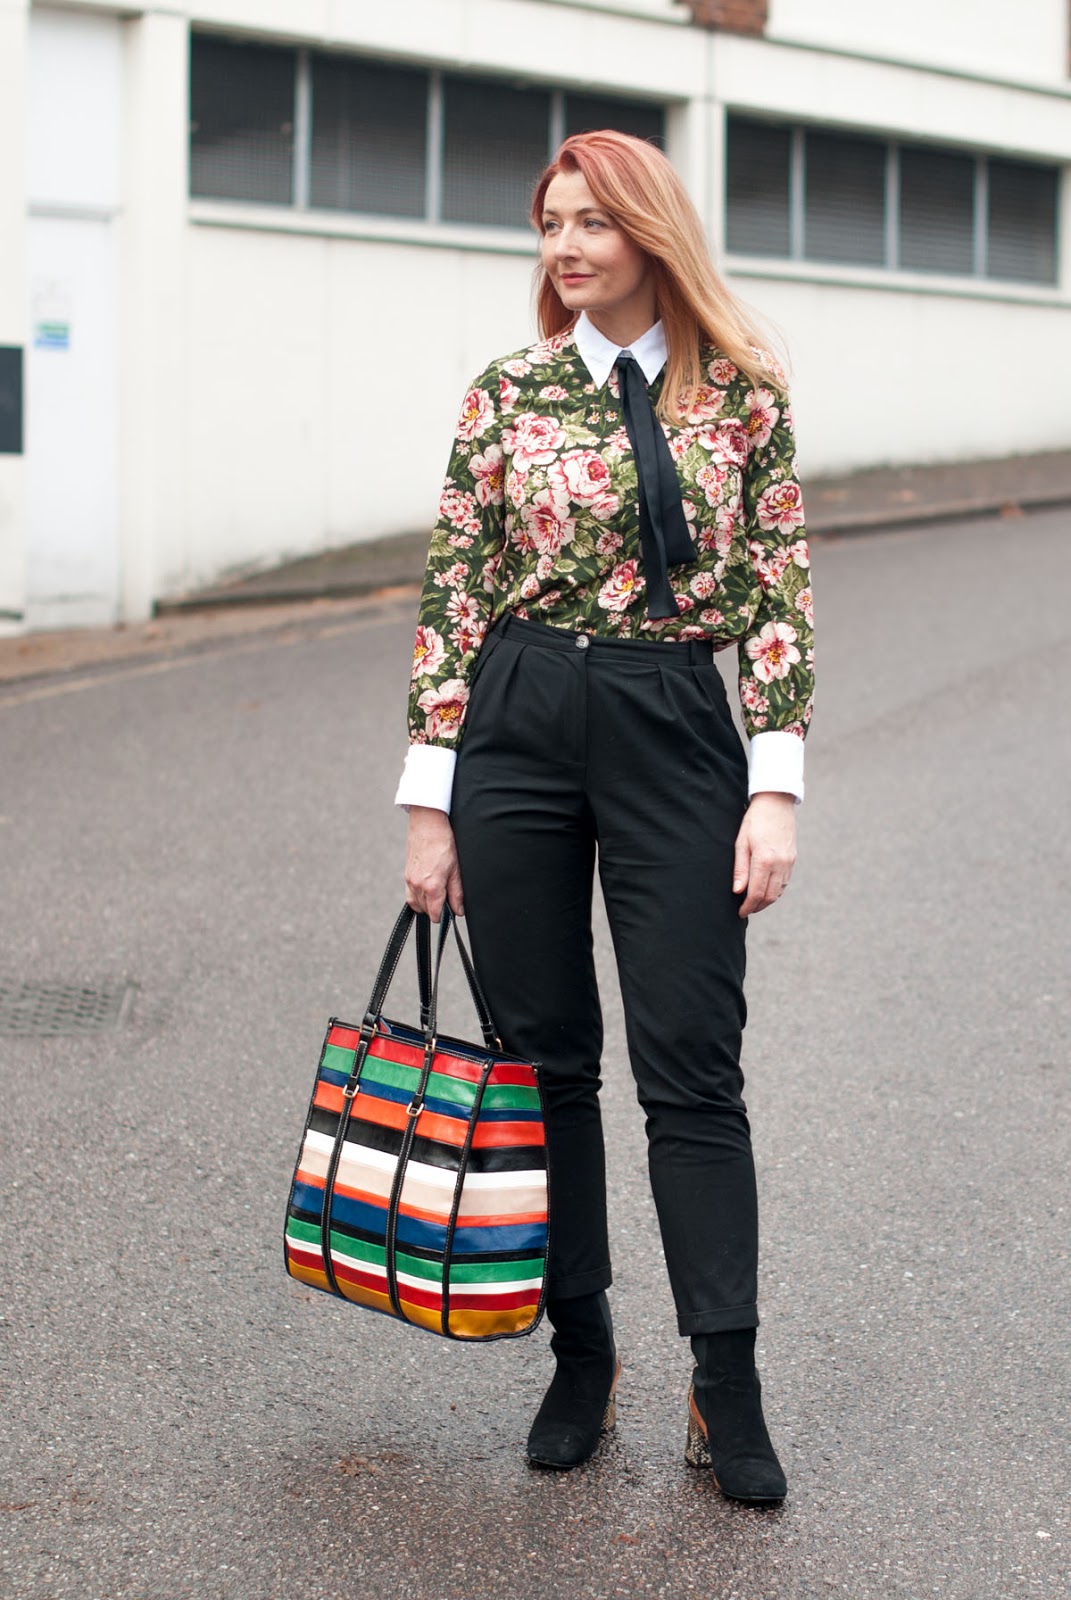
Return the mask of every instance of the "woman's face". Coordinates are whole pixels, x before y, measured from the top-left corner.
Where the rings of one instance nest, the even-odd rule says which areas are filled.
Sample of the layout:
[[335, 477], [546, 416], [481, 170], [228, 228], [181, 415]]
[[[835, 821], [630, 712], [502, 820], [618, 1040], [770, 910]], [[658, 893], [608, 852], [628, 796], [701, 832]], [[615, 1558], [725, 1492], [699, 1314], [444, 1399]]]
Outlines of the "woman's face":
[[572, 311], [585, 311], [607, 336], [626, 342], [649, 328], [656, 319], [655, 291], [650, 259], [620, 227], [611, 213], [598, 205], [580, 173], [560, 173], [550, 181], [543, 205], [541, 252], [544, 267], [564, 305]]

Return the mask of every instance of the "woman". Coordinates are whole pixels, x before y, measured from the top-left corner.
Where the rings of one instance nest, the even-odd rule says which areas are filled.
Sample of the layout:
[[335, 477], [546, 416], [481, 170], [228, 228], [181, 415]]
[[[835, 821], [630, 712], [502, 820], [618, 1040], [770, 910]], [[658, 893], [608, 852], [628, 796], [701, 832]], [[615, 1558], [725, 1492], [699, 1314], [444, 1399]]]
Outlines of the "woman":
[[[647, 1125], [650, 1172], [679, 1326], [694, 1351], [687, 1459], [712, 1468], [724, 1494], [756, 1505], [782, 1500], [787, 1487], [763, 1420], [755, 1363], [757, 1224], [754, 1171], [740, 1068], [746, 918], [780, 898], [791, 876], [812, 680], [808, 563], [788, 404], [779, 372], [711, 265], [697, 215], [670, 164], [652, 145], [608, 130], [568, 138], [537, 186], [531, 217], [541, 237], [539, 344], [490, 365], [466, 395], [427, 566], [413, 670], [411, 745], [397, 800], [409, 806], [408, 904], [438, 919], [444, 900], [467, 914], [476, 965], [506, 1047], [543, 1063], [552, 1200], [547, 1309], [557, 1370], [527, 1440], [531, 1462], [565, 1469], [586, 1460], [613, 1419], [618, 1365], [605, 1289], [611, 1284], [598, 1094], [602, 1023], [592, 961], [591, 894], [596, 857], [618, 963], [632, 1066]], [[751, 770], [734, 727], [713, 652], [736, 642]]]

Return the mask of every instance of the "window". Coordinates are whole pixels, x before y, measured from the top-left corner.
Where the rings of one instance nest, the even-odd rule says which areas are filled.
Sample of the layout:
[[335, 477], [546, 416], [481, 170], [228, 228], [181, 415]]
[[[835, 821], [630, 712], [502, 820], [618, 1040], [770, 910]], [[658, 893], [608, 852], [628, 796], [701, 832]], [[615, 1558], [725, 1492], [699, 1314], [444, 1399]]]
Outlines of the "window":
[[883, 265], [885, 245], [885, 148], [880, 142], [809, 131], [806, 136], [805, 233], [804, 252], [808, 259]]
[[423, 216], [426, 202], [427, 74], [337, 56], [315, 55], [311, 61], [312, 113], [310, 202], [314, 207], [412, 217]]
[[1057, 171], [1019, 162], [991, 159], [988, 164], [988, 275], [995, 278], [1053, 284], [1057, 277], [1056, 242], [1057, 230]]
[[1043, 285], [1057, 282], [1057, 171], [1052, 167], [921, 145], [900, 143], [730, 116], [728, 123], [726, 187], [726, 239], [730, 252], [1006, 280]]
[[191, 96], [190, 188], [193, 195], [288, 205], [292, 201], [295, 86], [295, 56], [293, 51], [195, 36], [193, 43]]
[[412, 68], [336, 53], [259, 45], [195, 33], [192, 37], [190, 191], [193, 196], [325, 209], [337, 212], [513, 228], [526, 228], [532, 187], [562, 134], [609, 126], [663, 144], [665, 108], [651, 102], [522, 86], [500, 80]]
[[727, 241], [729, 250], [763, 255], [786, 256], [791, 255], [790, 234], [790, 176], [792, 135], [788, 128], [730, 119], [728, 130], [727, 215]]
[[608, 97], [567, 93], [564, 97], [564, 136], [610, 128], [643, 139], [663, 147], [665, 138], [665, 118], [663, 109], [657, 105], [623, 101]]
[[442, 184], [442, 219], [450, 221], [521, 227], [526, 225], [533, 186], [549, 155], [550, 97], [549, 93], [448, 76], [443, 79], [444, 117]]
[[974, 268], [974, 226], [976, 162], [972, 156], [908, 146], [900, 152], [900, 231], [899, 266], [913, 270], [971, 274]]

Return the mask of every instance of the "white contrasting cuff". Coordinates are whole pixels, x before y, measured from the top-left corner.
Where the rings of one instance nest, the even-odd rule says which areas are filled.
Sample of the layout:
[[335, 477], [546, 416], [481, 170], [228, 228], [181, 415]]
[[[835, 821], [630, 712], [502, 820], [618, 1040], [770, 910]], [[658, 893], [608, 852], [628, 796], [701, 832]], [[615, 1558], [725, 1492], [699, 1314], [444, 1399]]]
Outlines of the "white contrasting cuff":
[[749, 760], [749, 797], [761, 792], [779, 792], [793, 794], [799, 804], [804, 799], [804, 741], [796, 734], [784, 731], [773, 730], [756, 733], [750, 741]]
[[412, 744], [409, 749], [395, 798], [395, 805], [408, 807], [414, 805], [437, 809], [449, 814], [457, 755], [455, 750], [431, 744]]

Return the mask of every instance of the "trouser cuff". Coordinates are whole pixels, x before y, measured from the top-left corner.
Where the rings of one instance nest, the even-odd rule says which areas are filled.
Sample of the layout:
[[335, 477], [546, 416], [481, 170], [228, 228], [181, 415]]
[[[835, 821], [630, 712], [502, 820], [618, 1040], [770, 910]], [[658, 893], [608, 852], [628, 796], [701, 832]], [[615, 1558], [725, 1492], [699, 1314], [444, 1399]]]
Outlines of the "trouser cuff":
[[576, 1298], [608, 1289], [612, 1283], [612, 1273], [609, 1263], [604, 1267], [562, 1278], [556, 1277], [547, 1282], [547, 1299], [557, 1301]]
[[758, 1327], [760, 1321], [756, 1303], [747, 1305], [690, 1313], [685, 1316], [678, 1316], [678, 1329], [681, 1336], [686, 1337], [696, 1334], [724, 1332]]

